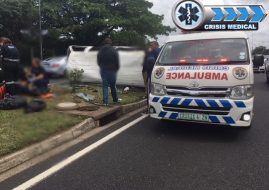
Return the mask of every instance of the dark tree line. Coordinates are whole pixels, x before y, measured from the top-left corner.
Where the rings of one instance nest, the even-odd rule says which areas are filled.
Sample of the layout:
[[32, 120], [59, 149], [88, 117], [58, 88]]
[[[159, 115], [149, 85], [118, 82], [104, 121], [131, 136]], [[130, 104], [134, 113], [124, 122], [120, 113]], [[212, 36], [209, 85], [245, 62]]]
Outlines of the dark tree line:
[[[44, 52], [45, 56], [50, 56], [56, 54], [64, 54], [68, 46], [72, 44], [83, 45], [91, 45], [98, 46], [107, 35], [113, 38], [116, 45], [137, 45], [141, 46], [145, 44], [147, 36], [153, 38], [159, 35], [166, 35], [174, 29], [162, 24], [163, 16], [153, 14], [150, 10], [153, 4], [145, 0], [41, 0], [42, 29], [47, 31], [43, 37], [44, 41]], [[25, 60], [29, 59], [30, 55], [39, 55], [39, 16], [38, 9], [39, 5], [38, 0], [0, 0], [0, 36], [6, 36], [12, 39], [20, 49], [23, 59]]]
[[260, 46], [256, 47], [254, 50], [253, 48], [252, 54], [254, 55], [258, 54], [269, 55], [269, 49], [268, 49], [264, 46]]

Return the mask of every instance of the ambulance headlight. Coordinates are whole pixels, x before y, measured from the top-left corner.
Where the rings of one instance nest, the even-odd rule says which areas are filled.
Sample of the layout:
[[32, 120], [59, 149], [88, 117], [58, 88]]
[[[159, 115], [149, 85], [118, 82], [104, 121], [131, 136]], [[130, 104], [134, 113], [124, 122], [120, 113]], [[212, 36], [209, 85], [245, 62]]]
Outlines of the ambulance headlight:
[[230, 94], [230, 98], [233, 99], [249, 99], [253, 97], [253, 86], [251, 85], [245, 85], [241, 86], [237, 86], [232, 88]]
[[166, 87], [163, 85], [155, 83], [152, 83], [151, 86], [151, 93], [154, 95], [161, 96], [166, 95]]

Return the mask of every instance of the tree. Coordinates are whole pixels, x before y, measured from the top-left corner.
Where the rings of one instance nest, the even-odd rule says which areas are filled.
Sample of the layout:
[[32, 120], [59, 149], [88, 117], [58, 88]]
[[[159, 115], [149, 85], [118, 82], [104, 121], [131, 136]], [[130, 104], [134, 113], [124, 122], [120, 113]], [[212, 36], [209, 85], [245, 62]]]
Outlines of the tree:
[[262, 54], [266, 55], [269, 55], [269, 49], [265, 49], [264, 53]]
[[21, 30], [29, 30], [36, 25], [36, 21], [37, 15], [36, 17], [37, 12], [35, 10], [35, 6], [31, 0], [0, 0], [0, 36], [7, 36], [10, 38], [14, 41], [20, 41], [22, 37], [21, 32]]
[[[35, 39], [31, 33], [33, 31], [37, 31], [37, 21], [38, 17], [37, 14], [36, 5], [33, 1], [29, 0], [0, 0], [0, 37], [2, 36], [9, 37], [16, 45], [20, 49], [22, 62], [26, 63], [30, 63], [30, 58], [33, 53], [34, 47], [38, 46], [38, 41], [36, 37]], [[28, 34], [24, 36], [23, 32]]]
[[[68, 46], [72, 44], [83, 45], [100, 45], [103, 40], [106, 36], [113, 36], [117, 45], [143, 45], [147, 36], [154, 38], [158, 35], [166, 35], [174, 29], [162, 24], [163, 16], [153, 14], [150, 10], [153, 4], [145, 0], [42, 0], [41, 6], [42, 16], [42, 29], [46, 29], [50, 32], [44, 38], [44, 51], [45, 55], [50, 55], [54, 52], [61, 54], [65, 53]], [[23, 44], [23, 47], [30, 46], [35, 48], [38, 53], [38, 31], [39, 33], [38, 22], [39, 18], [38, 11], [38, 0], [0, 0], [0, 18], [1, 22], [0, 27], [0, 36], [8, 36], [17, 42], [17, 44]], [[26, 35], [22, 35], [21, 31], [31, 31]]]
[[256, 47], [255, 49], [253, 49], [252, 53], [253, 55], [260, 54], [264, 54], [264, 53], [266, 49], [266, 47], [264, 46], [260, 46]]
[[43, 14], [42, 20], [44, 27], [52, 32], [62, 36], [67, 39], [71, 39], [78, 44], [85, 45], [89, 44], [98, 45], [102, 41], [104, 37], [113, 34], [118, 37], [120, 33], [124, 34], [125, 39], [128, 32], [132, 39], [133, 35], [144, 39], [146, 35], [151, 37], [155, 37], [160, 34], [167, 34], [173, 30], [170, 27], [162, 25], [163, 16], [156, 15], [150, 12], [150, 8], [154, 5], [144, 0], [68, 0], [43, 0], [42, 10]]

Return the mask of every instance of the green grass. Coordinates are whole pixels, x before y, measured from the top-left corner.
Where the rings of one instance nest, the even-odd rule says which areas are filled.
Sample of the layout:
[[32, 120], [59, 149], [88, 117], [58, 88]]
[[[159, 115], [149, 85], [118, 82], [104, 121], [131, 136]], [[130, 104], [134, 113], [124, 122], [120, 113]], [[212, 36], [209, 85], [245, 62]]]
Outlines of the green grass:
[[[55, 93], [56, 97], [47, 101], [48, 106], [46, 110], [42, 112], [38, 113], [26, 114], [22, 110], [6, 111], [0, 111], [0, 156], [8, 154], [25, 147], [34, 143], [39, 142], [49, 137], [62, 131], [66, 130], [75, 125], [79, 123], [85, 119], [85, 117], [75, 116], [65, 114], [57, 112], [55, 108], [56, 105], [61, 102], [68, 101], [83, 102], [79, 99], [74, 97], [69, 90], [67, 90], [56, 86], [52, 88], [53, 93]], [[120, 90], [119, 95], [123, 100], [122, 104], [126, 104], [135, 102], [143, 99], [144, 93], [143, 89], [131, 88], [131, 91], [127, 94], [121, 94], [122, 90]], [[95, 103], [102, 104], [102, 90], [101, 86], [95, 85], [91, 85], [82, 88], [78, 91], [91, 94], [97, 97]], [[112, 102], [111, 98], [109, 102]]]

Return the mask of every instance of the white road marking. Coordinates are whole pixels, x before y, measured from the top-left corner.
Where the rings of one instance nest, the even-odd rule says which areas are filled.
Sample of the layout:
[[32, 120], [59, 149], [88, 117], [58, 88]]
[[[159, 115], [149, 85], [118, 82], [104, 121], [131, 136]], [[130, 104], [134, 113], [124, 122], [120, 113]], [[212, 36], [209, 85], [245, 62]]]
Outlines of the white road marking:
[[148, 115], [144, 115], [139, 118], [126, 125], [119, 129], [113, 132], [102, 139], [92, 144], [84, 149], [69, 157], [61, 162], [57, 164], [40, 174], [22, 184], [12, 190], [24, 190], [28, 189], [57, 172], [74, 162], [80, 158], [84, 156], [90, 152], [94, 150], [103, 144], [107, 142], [115, 137], [128, 129], [141, 121], [147, 117], [148, 117]]

